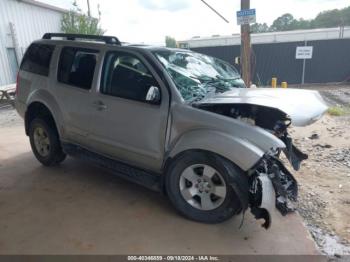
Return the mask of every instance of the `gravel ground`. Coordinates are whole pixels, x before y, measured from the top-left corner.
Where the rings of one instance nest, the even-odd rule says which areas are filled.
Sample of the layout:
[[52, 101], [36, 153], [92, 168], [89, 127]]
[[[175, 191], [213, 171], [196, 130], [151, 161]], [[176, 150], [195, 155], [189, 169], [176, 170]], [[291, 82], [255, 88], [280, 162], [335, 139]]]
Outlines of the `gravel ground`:
[[[339, 257], [343, 255], [350, 255], [350, 226], [349, 222], [350, 212], [350, 134], [349, 130], [350, 122], [350, 116], [348, 115], [337, 117], [326, 115], [319, 121], [308, 127], [294, 128], [290, 131], [296, 145], [303, 151], [309, 155], [309, 159], [303, 163], [300, 172], [294, 173], [300, 185], [299, 206], [298, 210], [304, 219], [307, 226], [320, 249], [325, 254], [332, 256]], [[350, 107], [350, 86], [343, 86], [335, 85], [318, 87], [309, 86], [306, 88], [320, 91], [325, 101], [331, 106]]]
[[19, 116], [12, 106], [10, 106], [0, 105], [0, 127], [8, 127], [17, 125], [21, 125], [23, 123], [23, 119], [19, 117]]
[[309, 159], [302, 163], [301, 171], [294, 173], [300, 185], [300, 192], [298, 204], [298, 209], [321, 251], [328, 255], [350, 255], [350, 226], [348, 222], [350, 215], [350, 161], [349, 157], [350, 145], [350, 139], [348, 129], [350, 122], [350, 116], [337, 117], [325, 116], [322, 120], [310, 126], [302, 128], [293, 128], [291, 132], [296, 145], [303, 151], [309, 155]]
[[320, 91], [321, 94], [326, 102], [331, 106], [341, 105], [342, 106], [350, 106], [350, 85], [345, 85], [335, 84], [333, 85], [323, 85], [319, 86], [311, 85], [306, 85], [302, 87], [295, 86], [292, 88], [302, 88], [316, 90]]

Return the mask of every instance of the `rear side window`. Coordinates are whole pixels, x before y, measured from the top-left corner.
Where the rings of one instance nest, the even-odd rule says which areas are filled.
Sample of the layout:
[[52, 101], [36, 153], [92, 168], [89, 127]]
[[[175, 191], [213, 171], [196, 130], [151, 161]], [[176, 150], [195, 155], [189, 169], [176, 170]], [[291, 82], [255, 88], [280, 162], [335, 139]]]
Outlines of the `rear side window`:
[[36, 74], [47, 76], [49, 75], [49, 68], [51, 59], [55, 46], [51, 45], [43, 44], [32, 44], [30, 46], [26, 52], [21, 65], [21, 70], [22, 70]]
[[61, 52], [58, 71], [58, 81], [62, 83], [70, 85], [87, 90], [91, 89], [92, 82], [96, 64], [97, 56], [98, 51], [96, 50], [87, 49], [71, 47], [64, 47]]

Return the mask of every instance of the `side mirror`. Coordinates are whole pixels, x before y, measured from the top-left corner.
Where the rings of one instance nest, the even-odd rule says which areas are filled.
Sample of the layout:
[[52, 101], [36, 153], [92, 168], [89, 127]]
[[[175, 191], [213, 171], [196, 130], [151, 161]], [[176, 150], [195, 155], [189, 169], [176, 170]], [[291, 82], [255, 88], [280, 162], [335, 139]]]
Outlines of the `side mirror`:
[[154, 86], [150, 86], [150, 87], [147, 93], [146, 97], [146, 101], [151, 103], [154, 104], [159, 104], [160, 102], [160, 91], [159, 87]]

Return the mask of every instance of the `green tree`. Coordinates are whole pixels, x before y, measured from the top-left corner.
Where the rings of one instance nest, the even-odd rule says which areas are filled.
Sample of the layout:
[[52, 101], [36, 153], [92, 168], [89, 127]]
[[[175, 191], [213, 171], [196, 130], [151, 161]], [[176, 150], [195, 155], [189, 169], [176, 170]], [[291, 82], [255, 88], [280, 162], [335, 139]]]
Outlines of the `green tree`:
[[312, 24], [313, 28], [319, 28], [336, 27], [341, 26], [350, 25], [350, 7], [346, 7], [348, 8], [340, 9], [341, 10], [336, 9], [322, 12], [318, 14], [314, 20], [312, 20]]
[[101, 14], [99, 6], [98, 7], [98, 18], [92, 17], [87, 15], [83, 13], [81, 9], [75, 0], [73, 3], [73, 8], [67, 13], [63, 15], [61, 22], [61, 28], [62, 32], [67, 33], [85, 34], [98, 35], [103, 35], [105, 31], [101, 28], [100, 24]]
[[287, 13], [277, 18], [272, 24], [270, 28], [271, 31], [286, 31], [296, 29], [297, 27], [298, 22], [291, 14]]
[[324, 28], [343, 26], [350, 26], [350, 6], [342, 9], [336, 9], [332, 10], [324, 11], [318, 14], [315, 18], [316, 19], [306, 20], [302, 18], [298, 20], [288, 13], [281, 16], [274, 20], [270, 28], [266, 23], [262, 24], [257, 23], [251, 26], [251, 32], [257, 33], [294, 30], [301, 29]]
[[265, 23], [256, 23], [251, 25], [250, 30], [253, 33], [262, 33], [269, 32], [270, 30], [269, 26]]
[[301, 19], [297, 20], [295, 24], [295, 28], [293, 29], [308, 29], [312, 28], [311, 23], [312, 22], [308, 20], [304, 20], [302, 17]]
[[168, 36], [166, 36], [165, 41], [166, 47], [172, 48], [176, 48], [177, 47], [177, 43], [175, 39], [175, 38]]

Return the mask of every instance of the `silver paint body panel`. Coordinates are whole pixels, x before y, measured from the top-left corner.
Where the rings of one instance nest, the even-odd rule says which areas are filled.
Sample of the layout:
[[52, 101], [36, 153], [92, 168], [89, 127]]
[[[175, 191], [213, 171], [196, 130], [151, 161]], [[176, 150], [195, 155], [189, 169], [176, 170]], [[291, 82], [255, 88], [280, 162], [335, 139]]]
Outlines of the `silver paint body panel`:
[[291, 117], [292, 123], [295, 126], [305, 126], [311, 124], [317, 120], [326, 112], [328, 108], [322, 97], [317, 91], [300, 89], [284, 88], [254, 88], [246, 89], [238, 88], [213, 97], [202, 100], [197, 104], [243, 104], [258, 105], [277, 109], [285, 113]]

